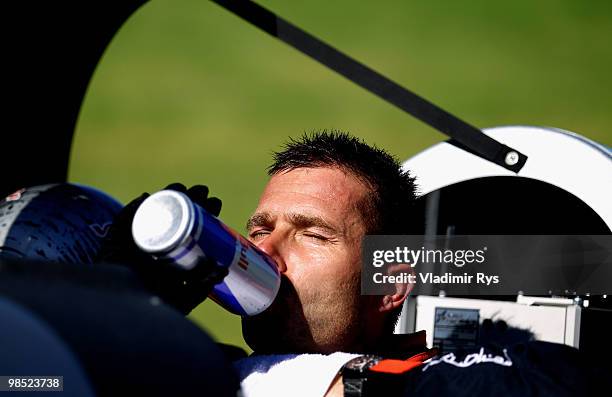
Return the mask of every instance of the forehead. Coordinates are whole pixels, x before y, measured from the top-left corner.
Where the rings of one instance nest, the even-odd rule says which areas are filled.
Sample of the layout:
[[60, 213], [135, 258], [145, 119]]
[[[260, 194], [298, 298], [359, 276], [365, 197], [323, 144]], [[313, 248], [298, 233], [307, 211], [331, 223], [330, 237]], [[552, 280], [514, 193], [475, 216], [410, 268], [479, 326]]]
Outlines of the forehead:
[[359, 208], [368, 191], [363, 183], [352, 174], [337, 168], [299, 168], [290, 171], [272, 176], [267, 185], [261, 197], [258, 207], [257, 212], [267, 212], [272, 215], [290, 212], [296, 212], [333, 218], [359, 215]]

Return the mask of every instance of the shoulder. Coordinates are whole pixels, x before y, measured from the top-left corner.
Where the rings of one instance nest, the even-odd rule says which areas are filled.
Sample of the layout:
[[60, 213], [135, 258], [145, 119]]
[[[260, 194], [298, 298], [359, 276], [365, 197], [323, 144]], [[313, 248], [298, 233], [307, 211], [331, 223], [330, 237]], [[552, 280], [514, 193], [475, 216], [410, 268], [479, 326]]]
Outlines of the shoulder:
[[234, 366], [240, 377], [242, 389], [246, 396], [290, 395], [295, 396], [323, 396], [330, 386], [345, 363], [358, 355], [356, 354], [338, 352], [329, 355], [313, 354], [254, 355], [235, 361]]

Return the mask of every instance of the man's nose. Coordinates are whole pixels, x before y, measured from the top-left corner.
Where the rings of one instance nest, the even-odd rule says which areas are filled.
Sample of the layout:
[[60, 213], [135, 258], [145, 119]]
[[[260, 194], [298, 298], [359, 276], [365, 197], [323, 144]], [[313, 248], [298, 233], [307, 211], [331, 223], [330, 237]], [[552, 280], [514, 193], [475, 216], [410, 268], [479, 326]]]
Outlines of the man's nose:
[[256, 243], [257, 247], [263, 251], [275, 261], [279, 269], [280, 273], [284, 273], [288, 270], [282, 254], [282, 240], [279, 235], [272, 232], [265, 238]]

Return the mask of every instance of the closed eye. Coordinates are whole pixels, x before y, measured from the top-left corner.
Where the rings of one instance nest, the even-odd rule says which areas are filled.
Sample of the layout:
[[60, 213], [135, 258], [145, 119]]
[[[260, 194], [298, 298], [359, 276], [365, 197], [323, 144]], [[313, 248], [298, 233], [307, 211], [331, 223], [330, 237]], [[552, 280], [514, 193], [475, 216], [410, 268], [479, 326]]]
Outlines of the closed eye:
[[326, 244], [336, 244], [340, 241], [334, 236], [330, 236], [323, 234], [315, 232], [309, 231], [304, 231], [302, 234], [303, 236], [313, 242], [321, 244], [321, 243]]
[[323, 241], [326, 241], [327, 239], [327, 238], [321, 235], [314, 233], [304, 233], [305, 236], [311, 238]]
[[261, 230], [255, 230], [249, 233], [249, 237], [253, 240], [255, 240], [262, 237], [267, 235], [270, 234], [270, 231], [263, 229], [259, 229]]

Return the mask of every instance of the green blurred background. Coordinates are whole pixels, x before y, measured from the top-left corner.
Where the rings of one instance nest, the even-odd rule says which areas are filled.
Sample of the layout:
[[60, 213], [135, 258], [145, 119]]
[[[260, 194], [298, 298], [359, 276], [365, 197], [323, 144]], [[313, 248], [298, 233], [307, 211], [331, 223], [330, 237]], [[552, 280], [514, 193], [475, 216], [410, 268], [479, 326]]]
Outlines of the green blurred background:
[[[135, 13], [114, 38], [98, 66], [86, 95], [73, 141], [69, 180], [95, 186], [126, 202], [145, 191], [157, 191], [170, 182], [180, 181], [187, 185], [204, 183], [225, 203], [220, 218], [242, 233], [245, 221], [252, 211], [267, 179], [265, 171], [273, 152], [289, 137], [321, 128], [346, 130], [384, 148], [403, 160], [446, 137], [440, 134], [210, 2], [203, 0], [152, 0]], [[612, 101], [610, 72], [612, 68], [612, 2], [564, 0], [466, 1], [351, 1], [347, 0], [295, 2], [263, 0], [259, 3], [346, 53], [480, 128], [514, 124], [558, 127], [573, 131], [607, 145], [612, 145]], [[244, 346], [238, 318], [223, 311], [211, 302], [204, 302], [189, 316], [220, 341]]]

